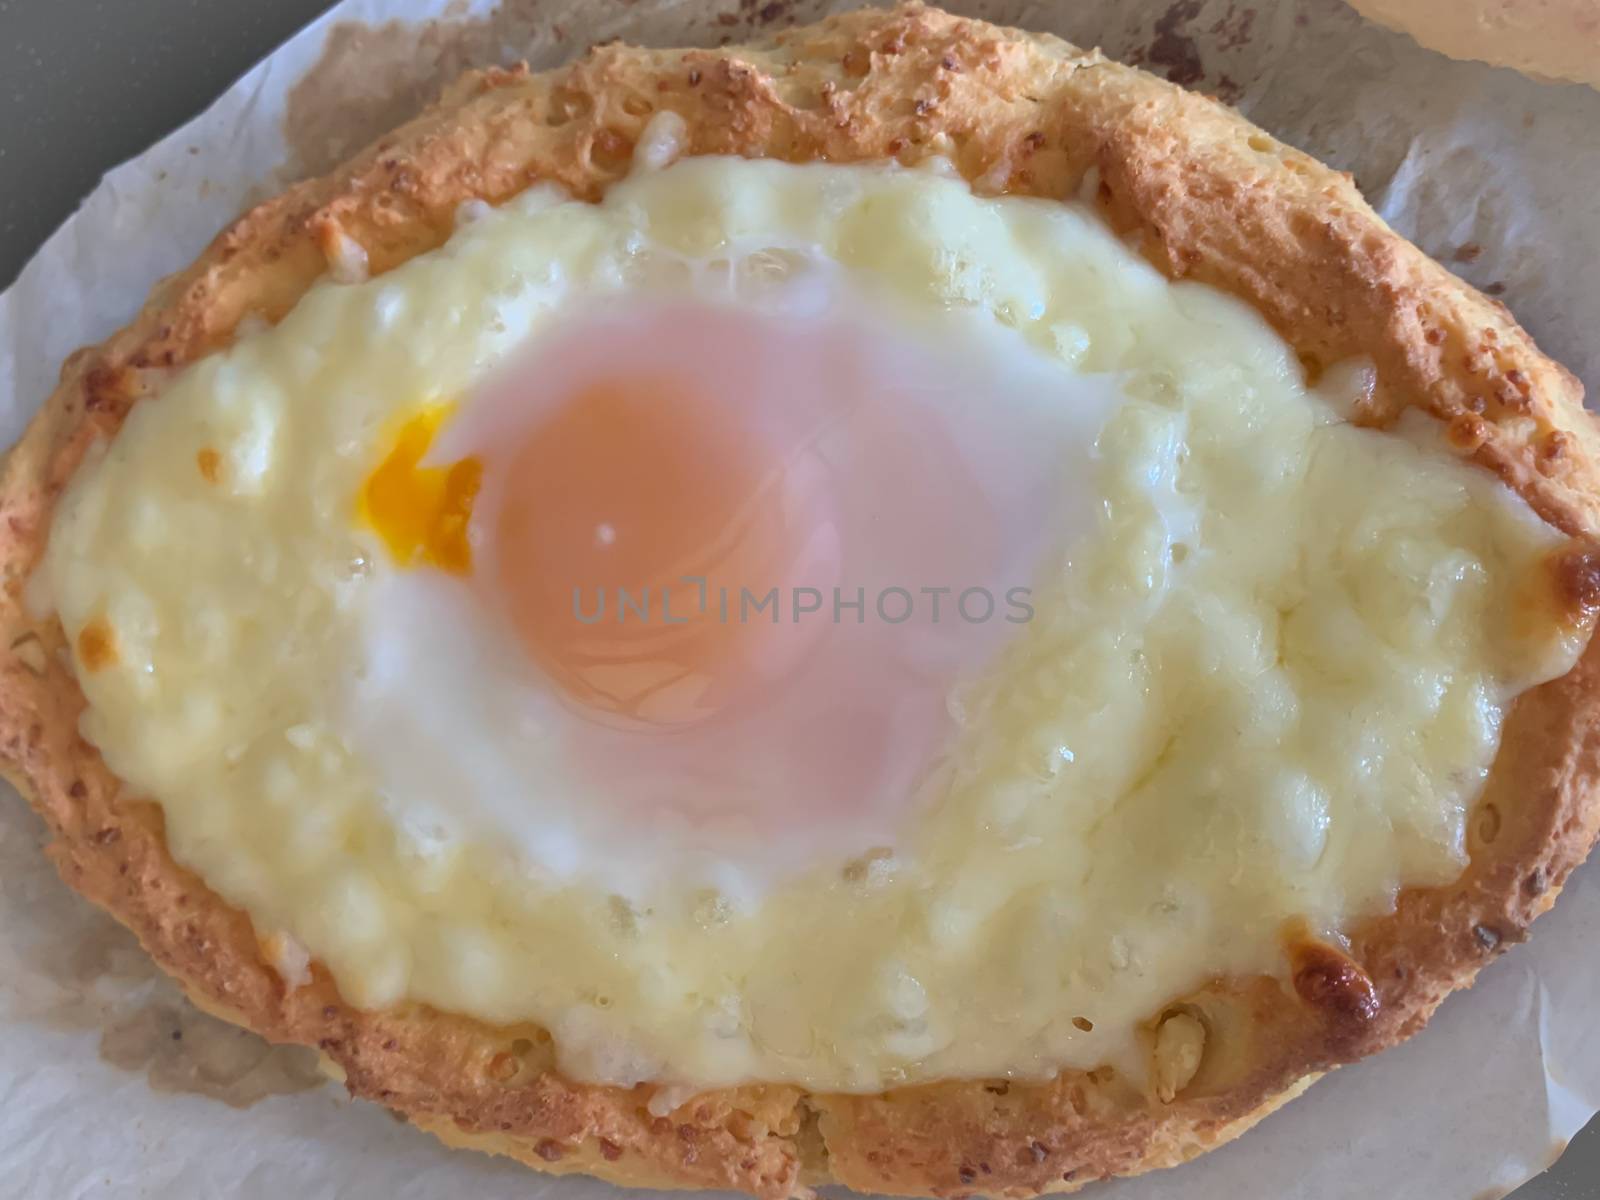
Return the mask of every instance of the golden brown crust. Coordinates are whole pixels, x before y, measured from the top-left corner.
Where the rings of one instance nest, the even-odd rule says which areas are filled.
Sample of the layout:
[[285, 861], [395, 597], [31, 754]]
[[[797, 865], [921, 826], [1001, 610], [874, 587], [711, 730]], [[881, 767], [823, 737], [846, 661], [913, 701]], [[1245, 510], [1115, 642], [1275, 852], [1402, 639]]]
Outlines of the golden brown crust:
[[[1023, 1196], [1180, 1162], [1237, 1134], [1329, 1068], [1383, 1048], [1417, 1030], [1441, 999], [1522, 934], [1594, 842], [1600, 811], [1590, 797], [1600, 761], [1600, 649], [1591, 646], [1573, 672], [1519, 699], [1474, 824], [1471, 867], [1453, 887], [1404, 893], [1397, 914], [1355, 930], [1346, 953], [1288, 931], [1289, 979], [1223, 979], [1172, 1003], [1149, 1022], [1153, 1083], [1147, 1093], [1109, 1071], [1067, 1072], [1046, 1084], [952, 1081], [870, 1096], [807, 1095], [795, 1087], [756, 1085], [703, 1095], [664, 1113], [665, 1092], [572, 1084], [554, 1073], [548, 1035], [533, 1027], [501, 1029], [415, 1007], [369, 1014], [345, 1006], [325, 970], [292, 991], [271, 967], [250, 923], [170, 857], [158, 807], [126, 795], [75, 728], [84, 701], [65, 660], [59, 624], [29, 617], [23, 596], [60, 490], [83, 455], [168, 373], [226, 344], [243, 319], [277, 320], [326, 271], [347, 237], [379, 273], [443, 241], [463, 200], [501, 201], [541, 179], [593, 198], [623, 172], [649, 114], [668, 108], [685, 118], [689, 152], [850, 161], [947, 155], [977, 187], [1063, 198], [1094, 179], [1099, 206], [1167, 274], [1210, 282], [1253, 303], [1312, 368], [1361, 354], [1378, 368], [1360, 419], [1381, 427], [1412, 406], [1438, 416], [1463, 455], [1497, 473], [1555, 525], [1586, 541], [1600, 529], [1597, 436], [1574, 378], [1542, 355], [1507, 313], [1388, 230], [1344, 177], [1277, 143], [1221, 105], [1069, 45], [913, 6], [838, 18], [752, 47], [662, 52], [607, 46], [547, 76], [497, 69], [466, 77], [433, 108], [327, 177], [302, 184], [241, 217], [188, 269], [160, 284], [135, 322], [102, 346], [76, 353], [1, 477], [0, 758], [53, 831], [51, 854], [68, 883], [119, 917], [204, 1006], [278, 1039], [319, 1046], [354, 1093], [383, 1103], [451, 1141], [514, 1155], [543, 1170], [581, 1170], [628, 1184], [733, 1188], [776, 1199], [827, 1179], [878, 1192]], [[1574, 623], [1590, 621], [1600, 593], [1595, 557], [1578, 551], [1555, 564], [1551, 596]]]

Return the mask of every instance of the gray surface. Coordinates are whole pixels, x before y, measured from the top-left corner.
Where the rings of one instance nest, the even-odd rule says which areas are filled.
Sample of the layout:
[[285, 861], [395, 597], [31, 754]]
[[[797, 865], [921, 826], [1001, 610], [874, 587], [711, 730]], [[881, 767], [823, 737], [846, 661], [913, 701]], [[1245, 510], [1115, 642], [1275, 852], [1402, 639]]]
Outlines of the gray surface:
[[330, 5], [330, 0], [0, 0], [0, 189], [0, 286], [8, 286], [35, 249], [93, 188], [104, 170], [141, 152], [161, 136], [188, 120], [265, 54]]
[[[0, 205], [0, 281], [8, 285], [37, 246], [69, 214], [107, 168], [135, 154], [203, 108], [217, 94], [278, 43], [331, 4], [325, 0], [0, 0]], [[1516, 1193], [1516, 1200], [1600, 1200], [1600, 1121], [1579, 1136], [1557, 1166]], [[1428, 1200], [1397, 1187], [1392, 1200]]]

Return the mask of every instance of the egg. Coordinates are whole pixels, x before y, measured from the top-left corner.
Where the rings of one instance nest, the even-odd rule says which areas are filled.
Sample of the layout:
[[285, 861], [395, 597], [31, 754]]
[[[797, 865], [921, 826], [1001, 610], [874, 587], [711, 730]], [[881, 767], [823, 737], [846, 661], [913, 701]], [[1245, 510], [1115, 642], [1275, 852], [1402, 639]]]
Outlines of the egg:
[[[954, 313], [897, 316], [817, 249], [786, 254], [781, 282], [725, 261], [683, 258], [676, 290], [563, 311], [467, 396], [406, 416], [362, 489], [360, 511], [398, 568], [364, 596], [360, 621], [369, 666], [346, 706], [356, 749], [381, 766], [390, 802], [460, 828], [510, 838], [536, 870], [602, 875], [608, 887], [637, 891], [653, 880], [699, 878], [742, 896], [760, 894], [797, 868], [893, 840], [923, 794], [955, 729], [948, 698], [1029, 617], [1032, 583], [1094, 522], [1091, 453], [1098, 426], [1119, 396], [1113, 380], [1074, 375], [1012, 331]], [[554, 769], [562, 786], [539, 787]]]

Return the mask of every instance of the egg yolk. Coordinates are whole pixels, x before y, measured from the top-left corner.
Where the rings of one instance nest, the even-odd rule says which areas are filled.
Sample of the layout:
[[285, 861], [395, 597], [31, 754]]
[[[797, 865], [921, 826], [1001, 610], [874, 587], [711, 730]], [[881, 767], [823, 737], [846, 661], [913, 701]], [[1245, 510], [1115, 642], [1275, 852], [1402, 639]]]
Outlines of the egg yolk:
[[[378, 532], [397, 563], [470, 576], [491, 607], [505, 614], [529, 654], [569, 697], [589, 711], [632, 724], [669, 727], [701, 722], [792, 670], [820, 632], [821, 621], [799, 626], [787, 601], [797, 586], [830, 587], [837, 577], [837, 542], [818, 475], [808, 468], [804, 447], [785, 447], [739, 420], [735, 407], [670, 378], [620, 377], [597, 380], [551, 406], [545, 417], [478, 456], [440, 466], [422, 462], [449, 408], [430, 408], [409, 419], [361, 492], [364, 523]], [[475, 562], [470, 530], [487, 459], [499, 480], [491, 511], [476, 518], [483, 562]]]
[[[494, 586], [527, 648], [572, 697], [592, 709], [632, 722], [663, 726], [690, 724], [722, 711], [795, 667], [819, 626], [800, 628], [783, 609], [783, 598], [796, 586], [830, 584], [836, 569], [836, 543], [820, 483], [807, 469], [805, 448], [780, 445], [739, 418], [737, 407], [671, 378], [623, 376], [592, 381], [530, 430], [513, 452], [492, 526]], [[777, 600], [753, 613], [751, 605], [776, 589]]]

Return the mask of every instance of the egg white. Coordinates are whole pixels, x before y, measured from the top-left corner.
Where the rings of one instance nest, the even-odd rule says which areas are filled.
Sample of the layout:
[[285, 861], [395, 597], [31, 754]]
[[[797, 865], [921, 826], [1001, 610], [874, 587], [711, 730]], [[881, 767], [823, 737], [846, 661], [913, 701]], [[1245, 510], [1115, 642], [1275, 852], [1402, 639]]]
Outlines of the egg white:
[[[641, 235], [630, 244], [634, 272], [648, 271], [662, 303], [717, 305], [771, 322], [788, 356], [729, 389], [742, 398], [727, 418], [816, 431], [805, 444], [829, 500], [825, 535], [842, 543], [839, 587], [822, 589], [818, 613], [798, 613], [792, 587], [752, 618], [746, 597], [708, 594], [706, 606], [727, 608], [726, 627], [773, 618], [817, 630], [801, 670], [702, 728], [652, 734], [598, 720], [541, 673], [482, 590], [495, 568], [488, 531], [509, 466], [501, 447], [515, 443], [541, 415], [528, 403], [497, 403], [494, 380], [462, 402], [426, 461], [481, 455], [489, 464], [473, 521], [476, 579], [399, 568], [374, 551], [372, 577], [352, 601], [364, 659], [345, 687], [338, 727], [357, 755], [376, 766], [383, 802], [402, 827], [427, 842], [456, 839], [504, 844], [532, 877], [584, 883], [645, 903], [662, 890], [708, 887], [748, 905], [807, 867], [840, 865], [870, 848], [892, 846], [941, 782], [937, 769], [956, 732], [947, 697], [988, 667], [1027, 612], [1005, 604], [1053, 567], [1096, 522], [1093, 449], [1099, 425], [1121, 398], [1113, 378], [1073, 373], [1012, 330], [977, 315], [911, 307], [883, 316], [886, 300], [818, 246], [731, 245], [712, 258], [684, 256]], [[532, 372], [557, 397], [614, 374], [703, 376], [718, 369], [716, 343], [636, 347], [627, 334], [651, 319], [551, 289], [549, 333], [520, 348], [507, 369]], [[865, 721], [883, 725], [857, 774], [841, 776], [839, 738]], [[858, 788], [841, 811], [815, 818], [817, 799], [836, 787]], [[577, 330], [578, 346], [553, 360], [544, 346]], [[846, 366], [809, 357], [829, 352], [850, 357]], [[606, 620], [626, 619], [613, 595]]]

